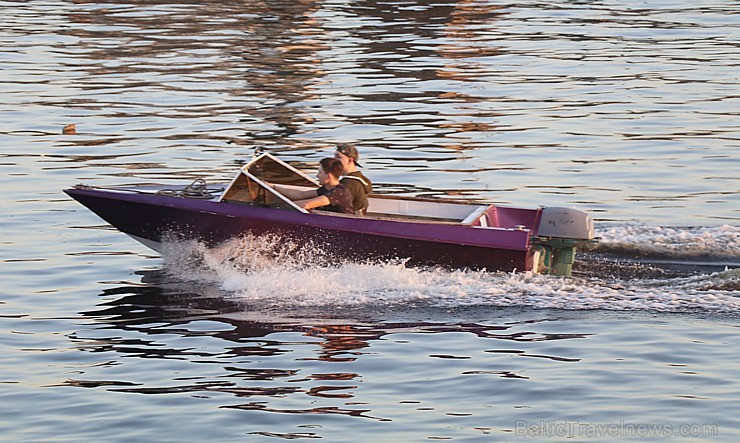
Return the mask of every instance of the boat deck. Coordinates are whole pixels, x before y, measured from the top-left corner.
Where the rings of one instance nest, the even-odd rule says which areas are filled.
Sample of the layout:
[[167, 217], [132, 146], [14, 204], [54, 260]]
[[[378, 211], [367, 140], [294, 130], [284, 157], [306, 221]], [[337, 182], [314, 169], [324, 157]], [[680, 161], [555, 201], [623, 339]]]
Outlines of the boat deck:
[[376, 195], [368, 197], [369, 205], [366, 217], [423, 221], [428, 222], [482, 226], [488, 226], [486, 214], [494, 206], [490, 205], [483, 205], [420, 200], [416, 199], [401, 199], [396, 197]]

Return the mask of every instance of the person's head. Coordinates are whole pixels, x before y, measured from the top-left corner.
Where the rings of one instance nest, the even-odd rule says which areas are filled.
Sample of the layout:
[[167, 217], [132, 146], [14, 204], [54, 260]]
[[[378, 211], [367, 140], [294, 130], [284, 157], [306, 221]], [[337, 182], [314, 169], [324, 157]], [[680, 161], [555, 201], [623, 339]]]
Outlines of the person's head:
[[336, 158], [327, 157], [322, 159], [319, 163], [318, 176], [319, 182], [323, 185], [329, 183], [338, 182], [339, 178], [342, 174], [344, 169], [342, 163]]
[[334, 157], [342, 163], [345, 172], [351, 172], [355, 171], [357, 167], [362, 167], [358, 162], [359, 158], [359, 153], [355, 146], [351, 144], [346, 143], [342, 143], [337, 145], [336, 150]]

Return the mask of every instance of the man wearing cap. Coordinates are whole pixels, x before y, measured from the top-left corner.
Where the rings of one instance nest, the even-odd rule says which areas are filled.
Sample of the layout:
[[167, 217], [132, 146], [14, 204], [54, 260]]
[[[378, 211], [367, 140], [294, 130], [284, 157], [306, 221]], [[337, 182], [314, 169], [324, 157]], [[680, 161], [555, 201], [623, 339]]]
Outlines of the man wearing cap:
[[356, 211], [361, 214], [365, 214], [368, 207], [368, 196], [372, 191], [372, 182], [360, 172], [357, 168], [362, 166], [358, 162], [359, 158], [359, 154], [355, 146], [347, 143], [342, 143], [337, 145], [336, 151], [334, 157], [342, 163], [344, 169], [340, 182], [345, 188], [351, 192], [353, 200], [353, 205]]

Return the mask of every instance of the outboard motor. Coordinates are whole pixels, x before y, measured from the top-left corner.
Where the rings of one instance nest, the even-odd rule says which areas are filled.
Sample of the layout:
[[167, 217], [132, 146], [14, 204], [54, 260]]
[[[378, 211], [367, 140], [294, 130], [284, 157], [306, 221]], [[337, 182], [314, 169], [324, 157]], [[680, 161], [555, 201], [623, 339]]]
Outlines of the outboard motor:
[[540, 221], [535, 244], [544, 251], [544, 266], [548, 269], [550, 274], [569, 276], [571, 273], [577, 247], [595, 242], [593, 221], [588, 213], [574, 209], [562, 207], [543, 207], [541, 211]]

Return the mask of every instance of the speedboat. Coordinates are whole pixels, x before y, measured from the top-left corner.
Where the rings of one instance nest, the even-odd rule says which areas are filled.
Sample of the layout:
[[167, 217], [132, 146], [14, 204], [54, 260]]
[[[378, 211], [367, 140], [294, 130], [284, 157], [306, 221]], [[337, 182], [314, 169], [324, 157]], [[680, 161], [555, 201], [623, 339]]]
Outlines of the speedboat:
[[403, 260], [408, 266], [435, 266], [494, 271], [542, 273], [567, 276], [571, 274], [577, 248], [595, 242], [593, 221], [589, 214], [573, 208], [553, 207], [523, 208], [499, 205], [377, 194], [370, 194], [368, 212], [362, 215], [348, 214], [317, 210], [307, 211], [273, 188], [272, 183], [303, 190], [318, 188], [318, 181], [269, 153], [260, 153], [240, 168], [230, 183], [210, 185], [201, 179], [181, 186], [157, 186], [103, 187], [79, 185], [63, 191], [115, 228], [156, 251], [161, 252], [166, 241], [197, 240], [211, 246], [242, 235], [276, 238], [320, 249], [334, 260]]

